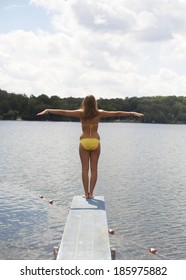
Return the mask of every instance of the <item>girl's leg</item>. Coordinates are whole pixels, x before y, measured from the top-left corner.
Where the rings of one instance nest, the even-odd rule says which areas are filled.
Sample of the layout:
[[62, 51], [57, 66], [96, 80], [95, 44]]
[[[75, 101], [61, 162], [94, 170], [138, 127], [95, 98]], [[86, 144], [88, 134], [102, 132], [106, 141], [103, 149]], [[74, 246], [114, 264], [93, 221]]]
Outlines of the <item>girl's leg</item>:
[[90, 185], [90, 189], [89, 198], [93, 198], [93, 192], [97, 181], [97, 177], [98, 171], [97, 172], [98, 166], [98, 162], [100, 154], [100, 144], [99, 146], [96, 150], [92, 151], [91, 150], [90, 157], [90, 164], [91, 172]]
[[81, 145], [81, 143], [79, 147], [79, 152], [82, 165], [82, 180], [84, 188], [85, 196], [87, 198], [88, 198], [88, 194], [89, 180], [89, 175], [88, 177], [89, 169], [89, 156], [90, 152], [85, 150]]

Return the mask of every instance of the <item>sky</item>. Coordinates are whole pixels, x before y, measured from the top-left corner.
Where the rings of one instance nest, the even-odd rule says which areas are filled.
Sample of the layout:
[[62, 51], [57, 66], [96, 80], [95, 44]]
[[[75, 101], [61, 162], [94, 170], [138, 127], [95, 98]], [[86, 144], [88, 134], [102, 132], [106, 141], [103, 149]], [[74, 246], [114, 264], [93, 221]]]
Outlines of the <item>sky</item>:
[[150, 96], [168, 96], [173, 95], [186, 97], [186, 0], [101, 0], [97, 1], [93, 0], [0, 0], [0, 89], [11, 92], [37, 96], [43, 94], [50, 96], [55, 95], [62, 97], [82, 97], [89, 94], [93, 94], [98, 98], [118, 98]]

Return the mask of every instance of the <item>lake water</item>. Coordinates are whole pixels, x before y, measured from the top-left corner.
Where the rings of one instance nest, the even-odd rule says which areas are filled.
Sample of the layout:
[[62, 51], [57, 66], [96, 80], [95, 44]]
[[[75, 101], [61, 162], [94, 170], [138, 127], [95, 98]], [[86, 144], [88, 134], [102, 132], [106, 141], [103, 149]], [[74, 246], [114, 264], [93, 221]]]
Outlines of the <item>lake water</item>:
[[[111, 246], [116, 248], [116, 259], [186, 259], [186, 151], [185, 147], [186, 139], [186, 125], [169, 125], [122, 123], [101, 123], [99, 128], [101, 139], [102, 151], [99, 164], [99, 176], [94, 195], [103, 195], [105, 198], [109, 228], [114, 228], [115, 234], [110, 237]], [[81, 169], [78, 151], [79, 139], [81, 128], [79, 123], [65, 122], [35, 122], [13, 121], [0, 121], [0, 259], [53, 259], [53, 246], [59, 245], [73, 195], [81, 195], [83, 191], [81, 180]], [[157, 254], [153, 255], [149, 251], [150, 246], [157, 249]], [[54, 200], [53, 205], [47, 203], [50, 199]], [[40, 199], [40, 195], [44, 195], [44, 199]]]

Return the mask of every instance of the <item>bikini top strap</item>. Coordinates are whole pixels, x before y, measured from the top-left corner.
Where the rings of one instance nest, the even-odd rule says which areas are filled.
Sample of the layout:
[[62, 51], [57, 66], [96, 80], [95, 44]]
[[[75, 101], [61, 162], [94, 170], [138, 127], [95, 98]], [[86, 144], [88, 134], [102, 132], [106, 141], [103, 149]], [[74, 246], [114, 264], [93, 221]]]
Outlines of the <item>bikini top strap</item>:
[[92, 136], [92, 131], [94, 126], [97, 126], [97, 124], [88, 124], [90, 125], [86, 124], [88, 125], [84, 124], [83, 126], [89, 126], [90, 130], [90, 136]]
[[92, 132], [93, 124], [90, 124], [90, 136], [92, 136]]

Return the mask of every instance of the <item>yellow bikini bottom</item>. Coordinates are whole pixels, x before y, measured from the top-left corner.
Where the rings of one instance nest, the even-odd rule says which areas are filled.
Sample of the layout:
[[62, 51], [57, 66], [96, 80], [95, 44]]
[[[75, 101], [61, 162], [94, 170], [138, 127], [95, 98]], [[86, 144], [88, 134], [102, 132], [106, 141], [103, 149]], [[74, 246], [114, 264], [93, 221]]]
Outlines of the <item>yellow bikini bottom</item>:
[[93, 151], [94, 150], [99, 146], [100, 142], [100, 140], [96, 138], [83, 138], [79, 140], [81, 141], [80, 142], [84, 149], [89, 151]]

